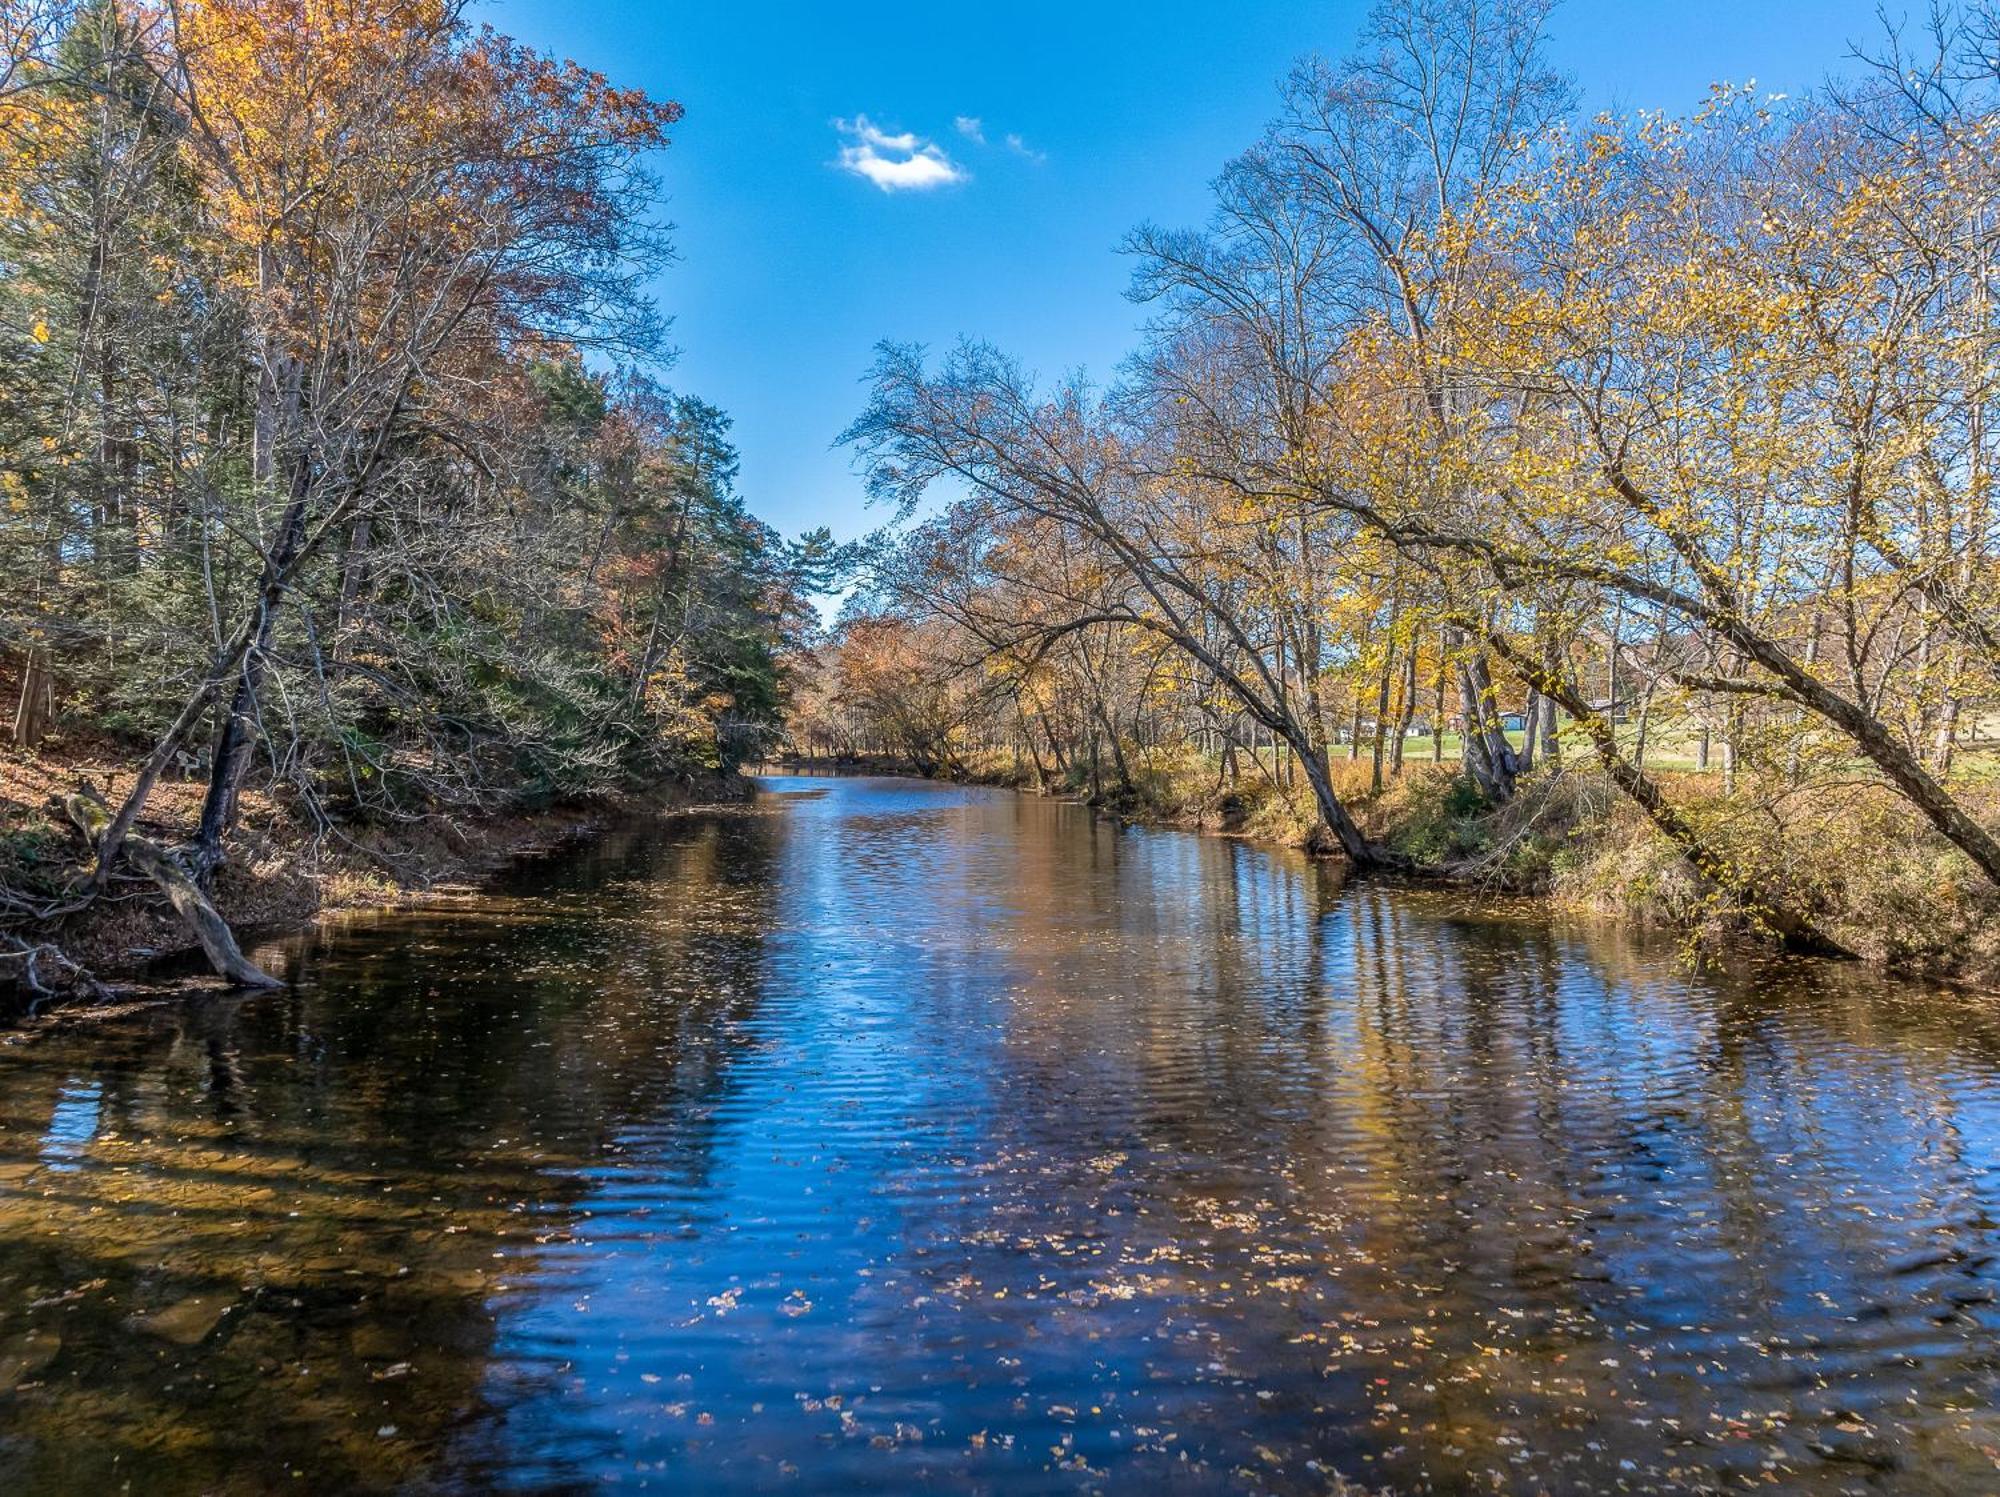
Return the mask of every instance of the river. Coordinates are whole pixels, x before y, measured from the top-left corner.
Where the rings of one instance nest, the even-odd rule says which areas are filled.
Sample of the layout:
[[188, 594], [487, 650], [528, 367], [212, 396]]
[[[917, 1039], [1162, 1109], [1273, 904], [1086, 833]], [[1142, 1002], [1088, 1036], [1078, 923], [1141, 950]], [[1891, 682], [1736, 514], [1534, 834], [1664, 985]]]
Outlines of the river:
[[0, 1048], [0, 1492], [569, 1491], [1328, 1491], [1337, 1477], [1399, 1492], [2000, 1491], [2000, 1012], [1994, 1004], [1831, 964], [1743, 959], [1695, 971], [1671, 940], [1450, 894], [1339, 880], [1297, 856], [1225, 840], [1115, 826], [1071, 805], [903, 780], [773, 778], [750, 803], [638, 825], [514, 871], [489, 891], [343, 923], [274, 953], [293, 981], [276, 995], [220, 996], [28, 1036]]

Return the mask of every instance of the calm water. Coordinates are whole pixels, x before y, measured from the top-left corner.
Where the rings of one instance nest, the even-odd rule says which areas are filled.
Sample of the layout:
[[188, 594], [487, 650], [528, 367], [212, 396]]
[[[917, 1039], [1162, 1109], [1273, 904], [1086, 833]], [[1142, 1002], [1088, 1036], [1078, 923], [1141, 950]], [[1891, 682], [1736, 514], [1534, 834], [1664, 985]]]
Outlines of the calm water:
[[755, 804], [664, 822], [516, 874], [495, 892], [356, 924], [288, 952], [295, 986], [278, 996], [209, 1000], [0, 1047], [0, 1493], [653, 1490], [1327, 1491], [1336, 1475], [1408, 1492], [1728, 1491], [1953, 1493], [2000, 1491], [2000, 1024], [1994, 1006], [1826, 966], [1770, 964], [1690, 975], [1670, 944], [1329, 877], [1298, 859], [1217, 840], [1113, 828], [1072, 807], [908, 781], [773, 779]]

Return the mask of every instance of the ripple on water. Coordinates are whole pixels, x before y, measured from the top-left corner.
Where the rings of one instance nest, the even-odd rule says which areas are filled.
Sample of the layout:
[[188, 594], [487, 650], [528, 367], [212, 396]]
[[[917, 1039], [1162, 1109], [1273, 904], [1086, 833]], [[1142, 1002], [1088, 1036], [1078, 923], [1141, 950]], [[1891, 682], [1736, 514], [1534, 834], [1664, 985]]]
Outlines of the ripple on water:
[[1292, 855], [1100, 822], [1077, 808], [898, 780], [775, 781], [756, 805], [679, 818], [519, 872], [498, 892], [353, 924], [296, 950], [293, 989], [39, 1039], [0, 1054], [0, 1426], [0, 1489], [145, 1491], [904, 1488], [1326, 1491], [1335, 1473], [1408, 1491], [1972, 1491], [2000, 1486], [1995, 1389], [2000, 1026], [1981, 1003], [1842, 969], [1756, 960], [1691, 974], [1661, 942], [1426, 891], [1338, 883]]

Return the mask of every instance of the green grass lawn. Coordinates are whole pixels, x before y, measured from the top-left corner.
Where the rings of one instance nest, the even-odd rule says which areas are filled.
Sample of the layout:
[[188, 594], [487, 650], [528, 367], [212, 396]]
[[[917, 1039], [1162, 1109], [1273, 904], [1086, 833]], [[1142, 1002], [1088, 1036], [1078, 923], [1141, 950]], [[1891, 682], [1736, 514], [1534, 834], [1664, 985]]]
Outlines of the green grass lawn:
[[[2000, 718], [1979, 723], [1962, 741], [1954, 763], [1954, 777], [2000, 780]], [[1644, 765], [1645, 769], [1696, 773], [1698, 738], [1674, 725], [1655, 723], [1648, 730]], [[1561, 734], [1564, 751], [1569, 755], [1595, 757], [1590, 741], [1576, 727], [1565, 724]], [[1432, 740], [1428, 734], [1406, 739], [1404, 760], [1420, 764], [1431, 762]], [[1448, 732], [1443, 736], [1443, 759], [1448, 765], [1463, 761], [1463, 743], [1459, 734]], [[1616, 727], [1616, 740], [1628, 757], [1635, 751], [1638, 737], [1636, 725], [1629, 722]], [[1718, 738], [1711, 743], [1708, 772], [1720, 775], [1722, 767], [1722, 746]], [[1347, 758], [1348, 745], [1335, 745], [1331, 753], [1337, 762]], [[1359, 758], [1368, 760], [1372, 751], [1372, 741], [1363, 737]], [[1518, 750], [1522, 745], [1524, 734], [1510, 731], [1508, 741]], [[1857, 757], [1852, 761], [1858, 769], [1866, 762]]]
[[[1695, 738], [1663, 734], [1655, 729], [1648, 732], [1645, 763], [1648, 767], [1693, 771], [1697, 764]], [[1433, 741], [1429, 734], [1409, 737], [1405, 743], [1405, 761], [1416, 763], [1431, 763]], [[1571, 754], [1591, 754], [1589, 742], [1575, 727], [1566, 727], [1562, 734], [1564, 751]], [[1448, 764], [1463, 761], [1463, 741], [1459, 734], [1447, 731], [1442, 740], [1443, 761]], [[1637, 742], [1636, 728], [1626, 724], [1617, 730], [1618, 742], [1630, 754]], [[1358, 758], [1366, 762], [1372, 754], [1372, 740], [1363, 737]], [[1349, 746], [1343, 743], [1333, 747], [1332, 755], [1336, 762], [1347, 759]], [[1719, 771], [1721, 755], [1719, 743], [1711, 749], [1710, 769]], [[1517, 731], [1506, 734], [1511, 745], [1518, 750], [1522, 746], [1525, 735]]]

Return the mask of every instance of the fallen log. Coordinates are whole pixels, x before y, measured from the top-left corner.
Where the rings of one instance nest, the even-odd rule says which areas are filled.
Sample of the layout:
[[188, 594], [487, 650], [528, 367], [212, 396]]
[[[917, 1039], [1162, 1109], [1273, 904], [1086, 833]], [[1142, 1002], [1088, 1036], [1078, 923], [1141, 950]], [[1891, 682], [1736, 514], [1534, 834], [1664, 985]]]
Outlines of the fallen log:
[[[163, 891], [177, 914], [195, 935], [215, 972], [238, 986], [275, 989], [284, 983], [245, 958], [231, 929], [172, 850], [147, 837], [128, 832], [119, 848], [122, 857]], [[64, 797], [64, 809], [92, 846], [97, 846], [113, 819], [109, 806], [95, 790], [85, 786]]]
[[30, 999], [26, 1011], [32, 1016], [43, 1003], [71, 994], [80, 995], [98, 1001], [108, 1001], [116, 994], [52, 942], [30, 940], [10, 932], [0, 938], [12, 949], [0, 952], [0, 973], [18, 965], [12, 980]]

